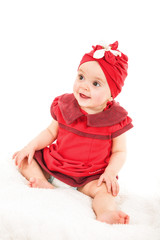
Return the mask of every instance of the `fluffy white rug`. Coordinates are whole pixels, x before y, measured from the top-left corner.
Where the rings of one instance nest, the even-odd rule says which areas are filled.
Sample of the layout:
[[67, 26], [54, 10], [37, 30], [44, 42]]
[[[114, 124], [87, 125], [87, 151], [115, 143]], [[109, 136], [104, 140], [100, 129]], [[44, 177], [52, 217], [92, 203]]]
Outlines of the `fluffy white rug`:
[[158, 196], [148, 197], [141, 196], [129, 193], [126, 189], [121, 191], [117, 200], [121, 210], [125, 211], [130, 215], [131, 220], [129, 225], [110, 225], [96, 221], [94, 213], [91, 207], [91, 199], [78, 191], [62, 186], [53, 190], [43, 189], [31, 189], [25, 185], [25, 179], [19, 174], [10, 158], [1, 158], [0, 179], [0, 240], [39, 240], [43, 239], [50, 240], [52, 239], [57, 240], [116, 240], [160, 240], [160, 199]]

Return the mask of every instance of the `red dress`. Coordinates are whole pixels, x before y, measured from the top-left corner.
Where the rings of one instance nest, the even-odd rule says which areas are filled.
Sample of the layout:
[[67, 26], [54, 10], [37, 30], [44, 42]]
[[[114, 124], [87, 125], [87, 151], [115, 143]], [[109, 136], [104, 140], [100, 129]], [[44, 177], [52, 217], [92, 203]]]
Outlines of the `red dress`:
[[128, 115], [127, 111], [114, 101], [109, 103], [106, 108], [102, 112], [95, 114], [87, 114], [79, 107], [78, 103], [73, 94], [65, 94], [56, 98], [51, 105], [51, 114], [54, 119], [58, 121], [59, 125], [59, 129], [57, 141], [44, 149], [35, 152], [35, 158], [42, 168], [56, 178], [72, 186], [77, 187], [84, 185], [88, 182], [99, 178], [104, 171], [108, 164], [111, 156], [112, 139], [120, 135], [133, 127], [131, 118], [126, 115]]

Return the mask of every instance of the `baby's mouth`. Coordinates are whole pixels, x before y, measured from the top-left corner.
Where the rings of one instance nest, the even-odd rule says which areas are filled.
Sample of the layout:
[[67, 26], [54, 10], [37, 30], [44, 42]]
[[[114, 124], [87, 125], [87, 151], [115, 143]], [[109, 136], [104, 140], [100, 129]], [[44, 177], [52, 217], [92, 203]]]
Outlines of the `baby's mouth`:
[[81, 93], [79, 93], [80, 97], [84, 99], [90, 99], [90, 97], [85, 95]]

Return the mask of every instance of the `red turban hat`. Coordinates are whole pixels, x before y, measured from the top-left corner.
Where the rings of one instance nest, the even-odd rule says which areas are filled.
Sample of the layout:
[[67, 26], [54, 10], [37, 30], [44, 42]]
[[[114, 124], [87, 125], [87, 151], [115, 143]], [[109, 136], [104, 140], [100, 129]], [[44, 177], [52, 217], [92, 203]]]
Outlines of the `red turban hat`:
[[108, 45], [101, 46], [101, 45], [92, 46], [93, 50], [90, 52], [85, 54], [82, 59], [79, 66], [84, 63], [90, 61], [96, 61], [98, 62], [106, 77], [109, 86], [111, 91], [112, 97], [115, 98], [121, 91], [124, 84], [124, 81], [127, 76], [128, 62], [128, 57], [117, 49], [118, 47], [118, 41], [115, 42], [115, 43]]

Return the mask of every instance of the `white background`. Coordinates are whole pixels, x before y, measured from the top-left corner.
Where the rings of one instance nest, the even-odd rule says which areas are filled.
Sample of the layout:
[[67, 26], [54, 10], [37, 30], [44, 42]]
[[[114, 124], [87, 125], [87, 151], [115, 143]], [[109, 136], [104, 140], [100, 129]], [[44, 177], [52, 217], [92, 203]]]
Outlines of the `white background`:
[[[153, 194], [154, 191], [158, 191], [158, 183], [160, 186], [159, 167], [159, 137], [160, 129], [159, 124], [160, 120], [159, 107], [160, 84], [159, 67], [160, 49], [159, 44], [160, 40], [159, 27], [160, 22], [159, 11], [159, 1], [154, 0], [150, 1], [137, 0], [131, 1], [128, 0], [106, 1], [83, 0], [53, 1], [18, 0], [12, 1], [5, 0], [0, 2], [0, 123], [0, 156], [9, 156], [16, 151], [20, 149], [41, 131], [49, 125], [51, 121], [50, 110], [50, 105], [53, 99], [58, 95], [72, 91], [72, 86], [75, 78], [78, 65], [84, 53], [91, 50], [91, 46], [98, 43], [103, 40], [109, 43], [119, 40], [119, 49], [129, 56], [129, 74], [127, 78], [122, 93], [115, 99], [129, 112], [129, 116], [133, 119], [134, 128], [128, 132], [128, 159], [120, 174], [120, 179], [124, 180], [131, 191]], [[4, 161], [5, 158], [1, 157], [0, 161]]]

